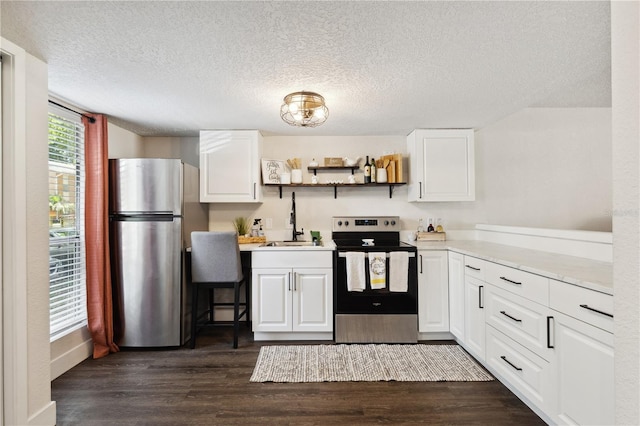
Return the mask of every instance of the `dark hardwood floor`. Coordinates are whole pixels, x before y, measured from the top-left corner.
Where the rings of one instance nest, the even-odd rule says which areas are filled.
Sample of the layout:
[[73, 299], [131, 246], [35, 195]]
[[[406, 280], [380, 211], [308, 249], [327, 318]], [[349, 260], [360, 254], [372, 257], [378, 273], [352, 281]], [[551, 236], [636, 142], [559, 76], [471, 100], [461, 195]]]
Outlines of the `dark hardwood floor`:
[[245, 326], [236, 351], [231, 348], [231, 333], [228, 327], [205, 330], [199, 334], [196, 349], [156, 350], [125, 350], [98, 360], [88, 359], [52, 382], [52, 398], [57, 404], [57, 422], [58, 426], [75, 425], [211, 425], [256, 424], [284, 425], [373, 424], [377, 423], [400, 424], [433, 424], [539, 425], [545, 423], [498, 381], [488, 382], [347, 382], [325, 383], [249, 383], [260, 347], [265, 344], [286, 344], [254, 342]]

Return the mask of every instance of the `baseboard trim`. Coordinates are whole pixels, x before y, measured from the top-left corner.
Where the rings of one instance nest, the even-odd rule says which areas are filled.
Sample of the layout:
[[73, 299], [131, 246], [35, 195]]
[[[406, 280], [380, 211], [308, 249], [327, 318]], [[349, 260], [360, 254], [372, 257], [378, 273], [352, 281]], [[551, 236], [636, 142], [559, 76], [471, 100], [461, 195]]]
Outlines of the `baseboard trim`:
[[91, 356], [93, 351], [93, 344], [91, 339], [84, 341], [62, 354], [56, 358], [51, 360], [50, 364], [51, 374], [51, 380], [55, 379]]
[[28, 422], [28, 426], [40, 426], [44, 425], [51, 426], [56, 425], [56, 405], [55, 401], [51, 401], [43, 408], [35, 414], [29, 417]]
[[418, 341], [422, 341], [455, 340], [455, 337], [449, 332], [420, 332], [418, 335]]
[[333, 332], [258, 332], [254, 332], [254, 341], [286, 341], [307, 340], [316, 341], [333, 340]]

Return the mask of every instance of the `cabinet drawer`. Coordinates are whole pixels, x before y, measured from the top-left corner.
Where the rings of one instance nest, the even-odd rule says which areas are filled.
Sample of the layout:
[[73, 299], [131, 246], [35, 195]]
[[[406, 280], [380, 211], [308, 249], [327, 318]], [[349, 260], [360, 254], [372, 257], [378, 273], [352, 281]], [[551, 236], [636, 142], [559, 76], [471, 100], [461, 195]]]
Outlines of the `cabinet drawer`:
[[465, 275], [473, 277], [483, 281], [485, 280], [485, 276], [486, 262], [480, 259], [468, 256], [464, 256], [464, 267]]
[[487, 262], [486, 273], [485, 277], [487, 282], [493, 284], [498, 287], [519, 295], [548, 307], [549, 297], [549, 279], [544, 277], [509, 267], [489, 262]]
[[508, 387], [519, 392], [544, 411], [548, 411], [553, 399], [552, 376], [552, 370], [549, 363], [490, 326], [487, 329], [487, 354], [486, 361], [489, 367], [501, 378], [503, 383]]
[[613, 333], [613, 309], [614, 305], [613, 296], [555, 280], [550, 280], [550, 307], [555, 310], [566, 314], [609, 332]]
[[528, 349], [547, 360], [552, 354], [552, 349], [548, 348], [548, 308], [517, 295], [498, 288], [492, 285], [488, 285], [486, 295], [486, 317], [488, 323]]

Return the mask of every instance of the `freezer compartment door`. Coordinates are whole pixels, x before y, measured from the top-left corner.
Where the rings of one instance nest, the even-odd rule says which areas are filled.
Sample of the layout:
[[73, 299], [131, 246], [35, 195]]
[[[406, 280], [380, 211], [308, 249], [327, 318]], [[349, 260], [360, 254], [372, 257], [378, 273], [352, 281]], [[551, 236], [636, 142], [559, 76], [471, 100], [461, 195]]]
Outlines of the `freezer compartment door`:
[[124, 214], [133, 214], [153, 212], [182, 216], [183, 188], [183, 166], [180, 160], [170, 159], [111, 159], [109, 163], [110, 194], [109, 207], [111, 213]]
[[115, 339], [117, 344], [126, 347], [160, 347], [180, 345], [181, 319], [181, 219], [176, 217], [171, 221], [110, 221], [111, 230], [112, 274], [114, 305]]

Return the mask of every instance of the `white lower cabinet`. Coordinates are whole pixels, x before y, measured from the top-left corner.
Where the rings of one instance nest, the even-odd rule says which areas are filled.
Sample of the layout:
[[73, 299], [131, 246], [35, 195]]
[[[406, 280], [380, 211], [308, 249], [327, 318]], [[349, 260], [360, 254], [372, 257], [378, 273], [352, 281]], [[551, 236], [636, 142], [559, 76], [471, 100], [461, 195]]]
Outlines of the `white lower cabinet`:
[[453, 252], [448, 252], [448, 271], [449, 293], [449, 330], [459, 342], [464, 342], [464, 327], [465, 298], [464, 275], [464, 255]]
[[333, 310], [332, 301], [333, 297], [332, 270], [327, 268], [313, 268], [275, 269], [254, 269], [252, 273], [253, 318], [253, 331], [332, 331], [333, 323], [332, 314]]
[[[305, 252], [281, 251], [267, 251], [252, 253], [252, 324], [254, 332], [333, 332], [333, 286], [332, 259], [330, 251]], [[293, 267], [287, 265], [299, 265]]]
[[552, 353], [552, 349], [548, 348], [548, 344], [549, 308], [517, 295], [488, 284], [485, 295], [486, 318], [487, 324], [528, 348], [539, 356], [548, 360]]
[[501, 381], [515, 393], [525, 397], [541, 411], [546, 412], [553, 406], [554, 395], [553, 372], [549, 362], [524, 347], [491, 326], [487, 326], [486, 363], [491, 370], [500, 377]]
[[552, 411], [552, 420], [558, 424], [601, 425], [609, 425], [615, 423], [614, 408], [614, 338], [613, 334], [561, 313], [553, 313], [552, 344], [555, 355], [553, 360], [554, 380], [553, 385], [557, 393], [556, 404]]
[[448, 271], [447, 252], [436, 250], [419, 250], [418, 255], [418, 310], [419, 332], [423, 333], [428, 332], [445, 332], [449, 331], [449, 298], [447, 281]]
[[465, 309], [464, 313], [465, 323], [465, 332], [464, 345], [468, 352], [478, 359], [484, 362], [485, 356], [485, 314], [484, 303], [485, 283], [474, 278], [467, 276], [465, 278]]
[[[582, 425], [602, 425], [614, 423], [614, 338], [610, 328], [611, 296], [552, 280], [550, 284], [537, 286], [541, 294], [534, 294], [532, 289], [524, 294], [517, 286], [513, 292], [505, 290], [503, 285], [497, 286], [466, 276], [465, 281], [465, 348], [488, 367], [502, 382], [549, 422], [559, 424]], [[527, 274], [520, 272], [518, 277], [523, 283], [532, 281]], [[537, 302], [546, 298], [540, 295], [550, 295], [549, 301], [543, 305]], [[484, 323], [480, 324], [482, 317], [477, 307], [484, 307]], [[481, 346], [484, 335], [486, 347]]]

